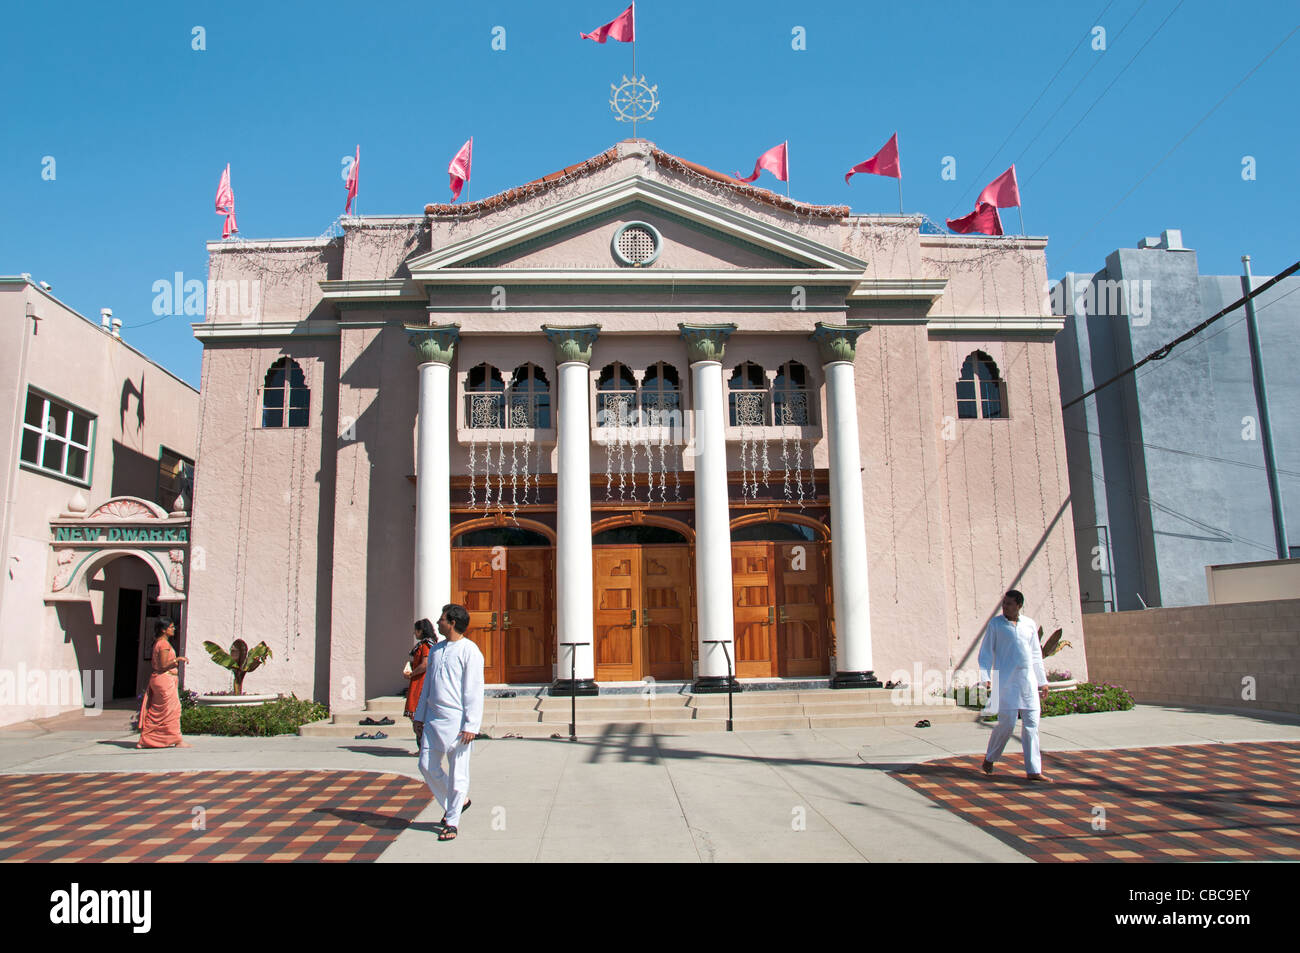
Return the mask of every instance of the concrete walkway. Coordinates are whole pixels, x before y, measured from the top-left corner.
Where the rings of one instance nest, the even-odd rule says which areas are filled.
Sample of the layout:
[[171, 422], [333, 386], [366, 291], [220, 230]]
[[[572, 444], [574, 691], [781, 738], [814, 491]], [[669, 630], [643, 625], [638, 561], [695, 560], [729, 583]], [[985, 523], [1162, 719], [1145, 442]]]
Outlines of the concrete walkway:
[[[928, 728], [851, 728], [770, 732], [704, 733], [676, 736], [615, 732], [577, 740], [503, 739], [476, 742], [472, 765], [471, 806], [455, 843], [439, 844], [430, 828], [442, 811], [433, 805], [385, 851], [382, 861], [995, 861], [1024, 862], [1023, 855], [887, 775], [891, 768], [954, 755], [971, 755], [975, 771], [990, 728], [979, 724], [948, 724]], [[376, 742], [286, 736], [266, 739], [193, 737], [191, 748], [139, 752], [121, 713], [107, 712], [97, 718], [70, 716], [0, 729], [0, 773], [221, 770], [354, 769], [419, 776], [406, 723], [391, 726], [389, 740]], [[1044, 718], [1041, 739], [1049, 773], [1052, 751], [1245, 741], [1300, 740], [1300, 720], [1283, 716], [1242, 715], [1141, 705], [1132, 711]], [[1011, 741], [1006, 771], [1019, 762], [1017, 740]]]

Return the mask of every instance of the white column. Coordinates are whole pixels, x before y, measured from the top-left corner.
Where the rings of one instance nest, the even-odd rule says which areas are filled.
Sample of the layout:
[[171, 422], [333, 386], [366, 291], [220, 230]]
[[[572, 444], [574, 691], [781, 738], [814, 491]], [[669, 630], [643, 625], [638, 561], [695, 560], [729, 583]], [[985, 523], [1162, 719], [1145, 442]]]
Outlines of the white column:
[[[595, 694], [593, 577], [590, 460], [589, 366], [598, 326], [575, 328], [543, 327], [555, 348], [557, 365], [557, 441], [556, 672], [551, 694]], [[575, 648], [567, 643], [587, 643]]]
[[[724, 398], [721, 360], [725, 344], [735, 325], [680, 325], [687, 346], [691, 369], [694, 418], [695, 567], [696, 571], [697, 629], [699, 663], [695, 691], [714, 691], [725, 689], [727, 677], [735, 672], [733, 593], [725, 431], [727, 413]], [[725, 648], [716, 641], [728, 642]]]
[[836, 655], [832, 688], [880, 687], [874, 676], [871, 640], [867, 552], [854, 367], [856, 339], [867, 327], [836, 327], [819, 323], [812, 338], [819, 346], [826, 376], [829, 461], [832, 581], [834, 596]]
[[414, 581], [414, 619], [437, 620], [443, 606], [451, 602], [450, 469], [450, 364], [459, 332], [455, 325], [435, 328], [407, 328], [410, 342], [420, 353], [423, 360], [418, 369], [419, 380], [416, 459], [416, 499]]

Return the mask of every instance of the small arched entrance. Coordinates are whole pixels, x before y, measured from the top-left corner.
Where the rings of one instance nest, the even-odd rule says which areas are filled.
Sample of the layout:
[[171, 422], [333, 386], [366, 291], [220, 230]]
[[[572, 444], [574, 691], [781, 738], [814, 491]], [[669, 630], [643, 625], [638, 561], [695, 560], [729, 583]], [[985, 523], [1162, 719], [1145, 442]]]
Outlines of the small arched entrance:
[[467, 635], [484, 653], [484, 679], [488, 684], [548, 682], [552, 679], [554, 602], [554, 532], [546, 525], [522, 518], [508, 525], [492, 518], [467, 522], [453, 529], [452, 552], [452, 601], [465, 606], [471, 615]]
[[736, 669], [737, 677], [810, 677], [830, 674], [830, 640], [829, 544], [825, 526], [816, 520], [792, 514], [753, 514], [732, 521], [732, 544]]
[[649, 677], [659, 680], [689, 680], [693, 674], [691, 607], [693, 603], [693, 530], [676, 520], [638, 513], [601, 520], [593, 526], [594, 663], [596, 681], [636, 681]]

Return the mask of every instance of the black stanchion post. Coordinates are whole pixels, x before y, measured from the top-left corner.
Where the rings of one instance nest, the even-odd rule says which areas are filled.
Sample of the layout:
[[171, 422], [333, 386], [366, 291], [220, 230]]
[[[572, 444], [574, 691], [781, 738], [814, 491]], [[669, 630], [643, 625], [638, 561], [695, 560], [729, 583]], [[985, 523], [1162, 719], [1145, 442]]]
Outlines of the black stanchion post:
[[585, 642], [567, 642], [562, 644], [569, 646], [571, 650], [571, 678], [570, 682], [571, 692], [571, 719], [569, 725], [569, 741], [576, 741], [576, 699], [577, 695], [576, 664], [576, 647], [592, 644]]
[[735, 683], [734, 673], [726, 640], [705, 640], [705, 644], [717, 644], [722, 645], [728, 668], [727, 690], [728, 698], [728, 718], [726, 724], [726, 731], [733, 732], [733, 690]]

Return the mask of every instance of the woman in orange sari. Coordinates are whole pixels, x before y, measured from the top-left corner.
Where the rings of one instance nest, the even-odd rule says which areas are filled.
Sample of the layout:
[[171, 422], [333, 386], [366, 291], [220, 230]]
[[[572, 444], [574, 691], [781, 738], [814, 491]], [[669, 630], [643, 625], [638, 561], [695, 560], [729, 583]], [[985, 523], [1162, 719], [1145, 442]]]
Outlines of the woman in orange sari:
[[156, 639], [152, 654], [152, 671], [142, 704], [139, 719], [141, 737], [136, 748], [190, 747], [182, 738], [180, 726], [181, 705], [178, 693], [177, 674], [179, 664], [188, 661], [186, 657], [177, 657], [168, 639], [174, 633], [174, 624], [168, 619], [159, 619], [157, 626]]
[[410, 653], [411, 657], [404, 674], [410, 681], [403, 713], [411, 719], [417, 743], [417, 756], [422, 740], [423, 723], [414, 719], [414, 714], [420, 701], [429, 653], [437, 640], [436, 631], [428, 619], [422, 619], [414, 624], [414, 634], [417, 641]]

